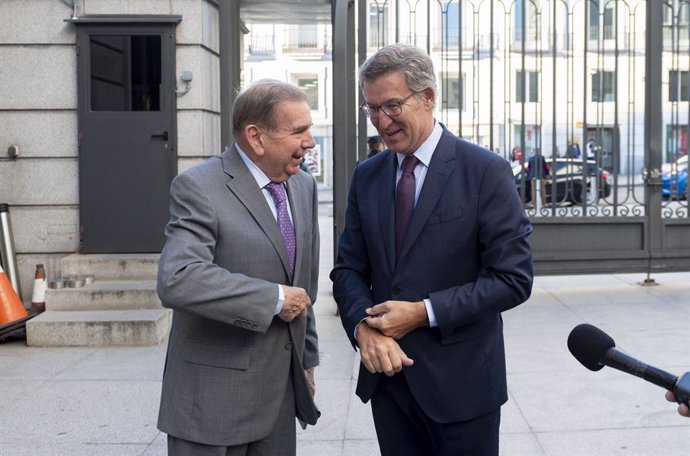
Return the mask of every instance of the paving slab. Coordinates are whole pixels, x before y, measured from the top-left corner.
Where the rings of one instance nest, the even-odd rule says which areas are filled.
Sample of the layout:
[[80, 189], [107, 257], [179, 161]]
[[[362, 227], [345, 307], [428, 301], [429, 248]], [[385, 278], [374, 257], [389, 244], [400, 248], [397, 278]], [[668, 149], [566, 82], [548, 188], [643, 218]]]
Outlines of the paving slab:
[[136, 444], [150, 444], [159, 432], [156, 428], [157, 405], [161, 382], [81, 381], [48, 381], [35, 388], [24, 399], [3, 407], [1, 421], [0, 446], [23, 443], [29, 448], [46, 444], [57, 445]]
[[687, 425], [665, 428], [638, 428], [613, 430], [607, 429], [581, 432], [575, 431], [537, 434], [537, 439], [545, 451], [545, 456], [591, 456], [595, 455], [610, 456], [687, 456], [690, 452], [690, 436]]

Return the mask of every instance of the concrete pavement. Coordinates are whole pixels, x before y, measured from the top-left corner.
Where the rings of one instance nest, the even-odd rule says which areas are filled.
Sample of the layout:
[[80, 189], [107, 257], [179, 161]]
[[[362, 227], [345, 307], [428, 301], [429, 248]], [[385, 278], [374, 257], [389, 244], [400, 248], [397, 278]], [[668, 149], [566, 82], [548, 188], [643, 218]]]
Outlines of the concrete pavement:
[[[687, 456], [690, 452], [690, 419], [678, 416], [673, 405], [664, 401], [662, 389], [607, 367], [597, 373], [586, 370], [567, 352], [566, 339], [573, 326], [586, 321], [603, 329], [616, 340], [618, 347], [638, 358], [678, 375], [690, 370], [690, 273], [654, 274], [658, 287], [642, 287], [637, 284], [645, 278], [643, 274], [537, 277], [530, 301], [504, 314], [510, 400], [502, 411], [501, 456]], [[155, 428], [166, 344], [142, 348], [29, 348], [22, 340], [0, 344], [0, 456], [48, 455], [161, 456], [166, 454], [165, 436]], [[320, 218], [322, 237], [322, 267], [319, 298], [316, 309], [322, 361], [317, 371], [317, 400], [323, 414], [317, 426], [298, 431], [298, 456], [379, 455], [370, 410], [354, 396], [358, 361], [335, 314], [328, 276], [332, 263], [332, 220], [325, 206]]]

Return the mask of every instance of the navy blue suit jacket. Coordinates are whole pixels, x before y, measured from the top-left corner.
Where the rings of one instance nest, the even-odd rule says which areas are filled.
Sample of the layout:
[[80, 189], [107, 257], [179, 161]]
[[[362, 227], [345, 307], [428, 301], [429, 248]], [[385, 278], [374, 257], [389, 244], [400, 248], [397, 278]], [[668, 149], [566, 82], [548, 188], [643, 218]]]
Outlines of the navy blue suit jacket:
[[[398, 261], [395, 254], [394, 237], [394, 205], [396, 158], [394, 153], [386, 151], [361, 163], [355, 170], [349, 191], [345, 230], [340, 238], [336, 263], [331, 275], [334, 293], [344, 328], [355, 348], [354, 329], [366, 315], [365, 309], [388, 300], [417, 301], [430, 298], [439, 326], [416, 329], [398, 341], [405, 353], [414, 360], [414, 366], [404, 368], [404, 374], [415, 399], [430, 418], [443, 423], [467, 420], [497, 409], [507, 401], [506, 373], [501, 313], [524, 302], [530, 296], [533, 278], [531, 252], [527, 239], [532, 229], [518, 196], [509, 164], [498, 155], [456, 137], [445, 129], [433, 155]], [[365, 402], [373, 395], [380, 374], [371, 374], [361, 364], [356, 394]]]

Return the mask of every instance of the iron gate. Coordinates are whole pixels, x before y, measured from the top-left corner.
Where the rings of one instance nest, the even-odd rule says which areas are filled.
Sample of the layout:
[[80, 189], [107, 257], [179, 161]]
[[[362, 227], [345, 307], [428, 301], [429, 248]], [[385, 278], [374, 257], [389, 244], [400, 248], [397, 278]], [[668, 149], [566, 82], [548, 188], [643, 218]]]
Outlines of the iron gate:
[[[437, 119], [458, 135], [498, 153], [513, 164], [516, 186], [535, 229], [531, 240], [537, 274], [690, 270], [690, 217], [688, 213], [687, 158], [690, 111], [690, 1], [556, 0], [357, 0], [335, 0], [333, 17], [334, 39], [334, 76], [334, 93], [353, 93], [354, 57], [354, 35], [357, 30], [359, 63], [385, 44], [403, 42], [425, 48], [435, 63], [438, 86]], [[359, 97], [334, 98], [334, 118], [353, 126], [349, 129], [334, 129], [334, 158], [334, 228], [336, 236], [342, 230], [348, 179], [357, 160], [366, 154], [367, 121], [360, 113], [356, 138], [353, 124]]]

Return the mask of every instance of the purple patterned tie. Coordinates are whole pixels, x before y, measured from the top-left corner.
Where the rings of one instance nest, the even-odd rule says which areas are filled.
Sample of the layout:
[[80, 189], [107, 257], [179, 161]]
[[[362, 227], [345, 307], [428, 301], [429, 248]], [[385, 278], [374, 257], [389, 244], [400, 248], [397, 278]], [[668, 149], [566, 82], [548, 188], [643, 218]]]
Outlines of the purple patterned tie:
[[287, 204], [287, 196], [285, 188], [282, 183], [271, 182], [265, 186], [272, 195], [275, 203], [277, 214], [277, 222], [288, 252], [289, 257], [290, 275], [291, 281], [294, 273], [296, 248], [295, 231], [288, 213]]
[[414, 169], [419, 161], [414, 155], [407, 155], [403, 161], [402, 168], [402, 174], [396, 188], [395, 211], [395, 232], [396, 254], [399, 256], [405, 237], [407, 233], [414, 208], [415, 202], [415, 182]]

